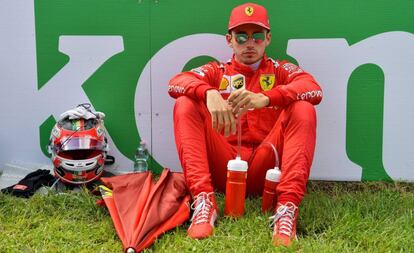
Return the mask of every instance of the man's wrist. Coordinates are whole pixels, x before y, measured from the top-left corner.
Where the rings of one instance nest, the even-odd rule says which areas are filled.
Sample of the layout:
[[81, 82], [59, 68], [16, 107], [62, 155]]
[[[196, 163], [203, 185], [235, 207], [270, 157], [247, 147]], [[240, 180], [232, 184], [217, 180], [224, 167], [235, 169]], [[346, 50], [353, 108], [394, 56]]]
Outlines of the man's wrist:
[[264, 106], [262, 107], [266, 107], [269, 106], [270, 102], [270, 98], [266, 95], [262, 93], [261, 93]]
[[205, 102], [207, 98], [207, 92], [208, 90], [212, 90], [213, 89], [214, 91], [214, 87], [212, 87], [208, 85], [201, 85], [197, 87], [195, 93], [196, 93], [196, 97]]
[[214, 94], [214, 93], [219, 95], [220, 94], [218, 90], [214, 89], [207, 89], [205, 95], [207, 99], [208, 94], [209, 95]]

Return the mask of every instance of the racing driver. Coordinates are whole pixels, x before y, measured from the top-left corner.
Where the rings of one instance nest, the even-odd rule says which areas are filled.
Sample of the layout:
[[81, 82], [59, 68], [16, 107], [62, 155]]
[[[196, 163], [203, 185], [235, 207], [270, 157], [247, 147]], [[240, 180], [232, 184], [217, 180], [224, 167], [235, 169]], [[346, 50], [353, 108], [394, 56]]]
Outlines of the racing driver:
[[241, 159], [248, 161], [247, 188], [247, 195], [257, 195], [262, 193], [266, 171], [274, 167], [275, 159], [271, 144], [275, 147], [281, 159], [281, 178], [276, 190], [278, 198], [273, 218], [273, 245], [289, 246], [296, 237], [296, 223], [298, 216], [298, 207], [304, 195], [314, 154], [316, 134], [316, 116], [314, 105], [320, 104], [322, 97], [321, 88], [312, 76], [296, 65], [287, 61], [274, 60], [266, 55], [265, 50], [270, 43], [272, 37], [266, 8], [252, 3], [245, 3], [234, 8], [231, 13], [226, 36], [226, 42], [233, 51], [233, 57], [225, 63], [211, 62], [187, 72], [179, 73], [169, 81], [169, 95], [176, 99], [174, 110], [174, 129], [176, 145], [188, 188], [194, 199], [192, 206], [194, 210], [187, 236], [196, 239], [206, 238], [213, 234], [215, 221], [218, 213], [214, 191], [224, 192], [226, 184], [227, 162], [237, 156], [237, 146], [236, 123], [239, 116], [241, 122], [242, 136]]

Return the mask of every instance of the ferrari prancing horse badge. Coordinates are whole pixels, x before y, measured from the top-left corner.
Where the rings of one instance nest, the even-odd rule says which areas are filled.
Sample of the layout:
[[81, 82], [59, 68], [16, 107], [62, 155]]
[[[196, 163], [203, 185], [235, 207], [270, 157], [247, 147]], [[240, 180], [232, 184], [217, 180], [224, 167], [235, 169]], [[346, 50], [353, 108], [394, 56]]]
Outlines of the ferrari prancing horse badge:
[[273, 74], [262, 74], [260, 77], [259, 81], [262, 89], [263, 91], [267, 91], [272, 89], [275, 83], [275, 75]]

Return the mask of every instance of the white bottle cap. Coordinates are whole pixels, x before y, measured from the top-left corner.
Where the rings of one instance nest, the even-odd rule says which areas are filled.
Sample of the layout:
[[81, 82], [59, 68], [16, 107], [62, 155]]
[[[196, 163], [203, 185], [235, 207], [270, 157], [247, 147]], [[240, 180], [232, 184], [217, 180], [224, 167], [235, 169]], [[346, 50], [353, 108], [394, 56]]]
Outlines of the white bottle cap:
[[235, 158], [237, 159], [229, 160], [227, 166], [228, 170], [232, 171], [247, 172], [248, 168], [248, 164], [247, 162], [240, 159], [240, 157]]
[[268, 180], [274, 182], [279, 182], [280, 180], [281, 175], [281, 171], [276, 167], [277, 168], [267, 170], [266, 175], [266, 180]]

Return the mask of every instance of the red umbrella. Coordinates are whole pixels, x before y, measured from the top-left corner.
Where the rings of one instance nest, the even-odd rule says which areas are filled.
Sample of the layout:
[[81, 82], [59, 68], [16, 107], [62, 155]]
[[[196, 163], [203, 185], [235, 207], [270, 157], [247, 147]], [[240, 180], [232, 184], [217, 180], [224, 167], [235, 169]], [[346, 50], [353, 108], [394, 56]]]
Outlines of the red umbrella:
[[151, 172], [146, 172], [134, 173], [111, 177], [101, 179], [106, 186], [100, 186], [100, 190], [105, 203], [109, 211], [117, 233], [122, 242], [124, 248], [126, 252], [133, 252], [140, 251], [150, 246], [159, 235], [183, 223], [189, 218], [190, 212], [189, 204], [190, 198], [186, 188], [183, 174], [171, 172], [165, 168], [159, 179], [156, 183], [153, 181]]

